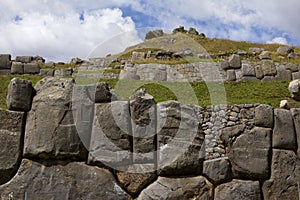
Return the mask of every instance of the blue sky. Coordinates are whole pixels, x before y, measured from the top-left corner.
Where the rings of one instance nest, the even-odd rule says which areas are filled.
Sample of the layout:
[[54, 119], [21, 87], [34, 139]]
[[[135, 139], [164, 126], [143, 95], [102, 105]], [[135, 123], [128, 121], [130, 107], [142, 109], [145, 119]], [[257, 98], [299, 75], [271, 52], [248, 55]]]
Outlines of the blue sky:
[[18, 55], [40, 55], [49, 60], [69, 62], [74, 56], [86, 59], [91, 56], [104, 56], [110, 53], [117, 53], [134, 44], [141, 42], [147, 30], [160, 28], [166, 30], [171, 30], [181, 25], [187, 28], [194, 27], [200, 32], [205, 33], [208, 37], [212, 37], [263, 43], [279, 43], [300, 46], [300, 24], [298, 20], [300, 1], [296, 0], [277, 1], [271, 0], [246, 0], [242, 1], [236, 0], [148, 0], [113, 0], [109, 1], [91, 0], [30, 0], [26, 1], [18, 0], [0, 0], [0, 11], [1, 15], [0, 22], [0, 39], [1, 53], [10, 53], [14, 57]]

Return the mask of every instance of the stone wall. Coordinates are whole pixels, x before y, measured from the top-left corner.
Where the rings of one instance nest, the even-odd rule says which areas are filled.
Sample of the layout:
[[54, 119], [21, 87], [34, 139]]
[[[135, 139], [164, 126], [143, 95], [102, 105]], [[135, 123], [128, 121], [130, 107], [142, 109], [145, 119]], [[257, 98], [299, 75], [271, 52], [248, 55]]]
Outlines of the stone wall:
[[[0, 199], [158, 199], [275, 199], [297, 199], [300, 170], [299, 156], [300, 136], [300, 109], [296, 108], [291, 110], [275, 109], [267, 105], [254, 104], [248, 105], [212, 106], [204, 108], [192, 105], [187, 105], [174, 101], [163, 102], [155, 104], [152, 96], [142, 89], [137, 92], [127, 101], [117, 101], [110, 92], [106, 84], [87, 86], [77, 85], [74, 80], [55, 77], [48, 77], [39, 82], [35, 87], [34, 97], [25, 97], [33, 100], [29, 111], [19, 106], [12, 111], [0, 110]], [[14, 87], [25, 82], [13, 80]], [[14, 98], [14, 91], [10, 92], [10, 98]]]
[[224, 59], [219, 62], [202, 62], [186, 64], [167, 65], [161, 64], [138, 64], [134, 65], [130, 64], [125, 65], [124, 69], [120, 75], [120, 79], [132, 79], [158, 81], [184, 82], [215, 81], [223, 80], [224, 81], [271, 81], [294, 80], [300, 78], [299, 66], [292, 63], [280, 63], [269, 60], [264, 60], [257, 62], [252, 62], [244, 60], [232, 64]]

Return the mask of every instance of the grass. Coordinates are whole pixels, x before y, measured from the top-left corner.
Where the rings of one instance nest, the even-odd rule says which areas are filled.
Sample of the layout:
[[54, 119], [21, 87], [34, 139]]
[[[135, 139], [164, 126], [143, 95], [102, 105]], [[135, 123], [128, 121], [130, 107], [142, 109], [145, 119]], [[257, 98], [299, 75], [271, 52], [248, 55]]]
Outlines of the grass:
[[[209, 105], [224, 104], [256, 104], [254, 103], [268, 104], [278, 109], [280, 101], [285, 99], [289, 101], [291, 107], [300, 107], [300, 103], [290, 98], [288, 87], [289, 81], [273, 82], [236, 82], [214, 83], [207, 84], [203, 82], [183, 83], [159, 82], [156, 83], [144, 81], [108, 79], [93, 79], [89, 81], [85, 80], [75, 79], [80, 84], [85, 84], [94, 83], [100, 81], [105, 81], [111, 86], [122, 100], [127, 100], [134, 92], [140, 88], [146, 88], [149, 94], [153, 95], [156, 102], [160, 102], [170, 100], [177, 100], [187, 104], [196, 104], [204, 107]], [[10, 75], [6, 76], [1, 76], [0, 85], [0, 108], [7, 109], [6, 102], [7, 88], [11, 79], [14, 77], [30, 80], [34, 85], [44, 77], [39, 76], [21, 75], [16, 76], [14, 75]]]

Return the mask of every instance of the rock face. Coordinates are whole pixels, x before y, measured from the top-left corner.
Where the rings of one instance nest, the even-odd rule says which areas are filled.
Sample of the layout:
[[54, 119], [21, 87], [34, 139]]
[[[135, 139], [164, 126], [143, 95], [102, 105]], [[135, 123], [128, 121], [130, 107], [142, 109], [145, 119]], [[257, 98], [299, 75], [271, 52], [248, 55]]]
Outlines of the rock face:
[[[223, 184], [219, 186], [215, 189], [215, 193], [214, 198], [218, 200], [242, 200], [240, 199], [247, 200], [260, 200], [261, 198], [261, 193], [258, 181], [251, 181], [233, 180], [232, 182]], [[271, 198], [266, 198], [269, 199], [273, 199]]]
[[22, 157], [21, 153], [23, 133], [24, 129], [25, 121], [23, 112], [14, 112], [10, 111], [0, 110], [0, 185], [10, 180], [14, 176], [17, 171]]
[[182, 178], [171, 178], [159, 177], [158, 180], [142, 191], [142, 192], [137, 199], [138, 200], [164, 199], [170, 199], [168, 200], [175, 199], [213, 199], [213, 193], [212, 184], [203, 177], [199, 176], [200, 177]]
[[1, 54], [0, 57], [0, 69], [10, 69], [11, 67], [11, 55], [7, 54]]
[[275, 109], [274, 112], [274, 119], [275, 123], [273, 131], [273, 141], [272, 143], [274, 148], [278, 148], [295, 150], [296, 148], [296, 138], [293, 120], [291, 114], [289, 110], [279, 109]]
[[111, 92], [108, 84], [104, 82], [101, 82], [96, 84], [95, 99], [95, 103], [103, 103], [110, 102], [112, 99], [112, 94]]
[[31, 82], [29, 81], [18, 78], [13, 78], [10, 82], [8, 89], [7, 101], [7, 105], [9, 110], [20, 111], [26, 111], [24, 112], [30, 111], [31, 107], [32, 100], [34, 93], [34, 89]]
[[235, 178], [259, 179], [263, 179], [268, 178], [269, 170], [270, 172], [269, 165], [269, 156], [271, 152], [271, 129], [261, 128], [255, 127], [251, 132], [247, 132], [238, 137], [233, 144], [231, 149], [229, 153], [229, 159], [231, 163], [232, 167], [233, 174]]
[[130, 97], [130, 109], [132, 125], [133, 142], [134, 162], [152, 162], [153, 164], [155, 153], [155, 145], [156, 123], [156, 105], [153, 96], [149, 95], [145, 89], [140, 89], [142, 90], [137, 91], [134, 95]]
[[196, 106], [187, 106], [174, 101], [169, 101], [157, 104], [157, 112], [158, 124], [157, 129], [158, 133], [157, 137], [158, 169], [158, 174], [198, 174], [202, 169], [202, 164], [205, 152], [205, 149], [203, 145], [204, 135], [200, 128], [200, 120], [199, 118], [200, 108]]
[[203, 167], [203, 174], [204, 174], [215, 184], [219, 184], [226, 181], [231, 179], [232, 178], [231, 171], [231, 166], [229, 161], [228, 158], [218, 158], [220, 159], [216, 159], [205, 161], [204, 160]]
[[260, 127], [273, 128], [274, 120], [273, 108], [271, 106], [263, 104], [261, 104], [255, 108], [255, 125]]
[[78, 135], [73, 118], [72, 109], [72, 91], [74, 82], [73, 79], [64, 79], [48, 77], [39, 81], [35, 88], [37, 93], [32, 102], [32, 109], [28, 114], [26, 127], [24, 149], [24, 156], [31, 158], [48, 158], [48, 157], [57, 159], [61, 158], [74, 159], [84, 159], [86, 156], [86, 151]]
[[163, 30], [153, 30], [155, 31], [150, 31], [147, 33], [145, 38], [146, 40], [154, 38], [163, 36], [164, 32], [163, 34]]
[[291, 82], [290, 83], [288, 87], [288, 89], [293, 99], [298, 100], [296, 101], [300, 101], [300, 80], [298, 79], [296, 80], [295, 80]]
[[272, 162], [271, 178], [264, 183], [262, 188], [263, 190], [264, 199], [298, 199], [298, 193], [299, 173], [299, 161], [297, 157], [293, 151], [282, 150], [278, 150], [274, 149], [273, 151]]
[[108, 199], [112, 200], [117, 199], [122, 199], [127, 200], [129, 197], [116, 183], [113, 176], [108, 170], [87, 166], [83, 163], [71, 163], [64, 165], [51, 165], [51, 163], [45, 163], [46, 165], [24, 159], [21, 164], [21, 166], [16, 176], [7, 184], [0, 186], [0, 196], [2, 200], [15, 199]]

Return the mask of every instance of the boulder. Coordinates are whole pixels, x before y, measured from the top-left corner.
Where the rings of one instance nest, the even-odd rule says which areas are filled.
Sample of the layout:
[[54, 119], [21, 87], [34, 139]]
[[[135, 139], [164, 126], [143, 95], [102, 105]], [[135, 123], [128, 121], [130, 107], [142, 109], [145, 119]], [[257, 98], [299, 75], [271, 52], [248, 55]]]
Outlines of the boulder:
[[39, 74], [40, 72], [40, 68], [38, 63], [24, 63], [24, 74]]
[[8, 93], [6, 102], [9, 110], [20, 111], [28, 112], [31, 108], [32, 101], [34, 94], [34, 89], [31, 82], [23, 79], [17, 78], [13, 78], [10, 82], [9, 86], [8, 87]]
[[299, 70], [299, 69], [298, 65], [297, 65], [293, 63], [288, 63], [287, 65], [286, 63], [286, 68], [287, 70], [291, 70], [293, 72], [298, 72]]
[[213, 185], [205, 178], [201, 176], [196, 177], [174, 178], [159, 177], [157, 181], [152, 184], [142, 191], [137, 200], [141, 200], [164, 199], [213, 199]]
[[133, 146], [133, 150], [134, 154], [133, 156], [134, 162], [149, 162], [153, 163], [154, 159], [155, 147], [156, 123], [156, 105], [153, 96], [149, 95], [145, 89], [139, 89], [135, 94], [130, 97], [130, 111], [132, 124]]
[[278, 46], [277, 53], [284, 55], [288, 55], [290, 53], [294, 52], [294, 49], [292, 47], [286, 46], [280, 46], [279, 48]]
[[241, 68], [243, 76], [255, 76], [255, 70], [253, 66], [252, 67], [251, 63], [243, 63], [242, 66], [242, 68]]
[[228, 61], [230, 66], [230, 68], [237, 69], [241, 68], [241, 60], [239, 55], [234, 54], [230, 56]]
[[290, 59], [294, 59], [298, 57], [298, 55], [294, 52], [290, 53], [289, 53], [287, 57]]
[[114, 169], [120, 169], [119, 166], [127, 165], [131, 163], [131, 135], [132, 137], [130, 122], [130, 118], [129, 105], [127, 101], [113, 101], [115, 102], [108, 103], [96, 104], [94, 113], [95, 113], [94, 121], [92, 126], [92, 134], [90, 140], [89, 156], [88, 163], [90, 164], [97, 163], [101, 164], [100, 166], [106, 165]]
[[101, 82], [96, 84], [95, 99], [95, 103], [102, 103], [111, 102], [112, 98], [112, 94], [111, 92], [108, 84], [104, 82]]
[[271, 59], [270, 54], [270, 52], [268, 51], [264, 51], [259, 55], [259, 59], [263, 60], [266, 59]]
[[207, 177], [215, 184], [219, 184], [229, 180], [232, 178], [231, 167], [230, 163], [228, 158], [219, 158], [217, 159], [216, 159], [204, 161], [203, 166], [203, 174]]
[[[214, 199], [221, 200], [255, 200], [259, 200], [263, 197], [261, 197], [261, 193], [260, 186], [258, 181], [235, 180], [234, 180], [233, 181], [218, 186], [215, 190]], [[272, 198], [267, 198], [270, 199]]]
[[0, 184], [3, 184], [11, 179], [15, 174], [19, 168], [19, 164], [22, 158], [22, 137], [25, 124], [25, 116], [23, 112], [14, 112], [0, 109]]
[[250, 50], [253, 54], [257, 55], [264, 51], [266, 49], [262, 48], [252, 47], [253, 48], [249, 48], [249, 52]]
[[194, 28], [190, 27], [188, 31], [188, 34], [193, 35], [199, 35], [199, 32]]
[[26, 63], [30, 63], [33, 59], [33, 57], [31, 56], [16, 56], [16, 62]]
[[11, 74], [24, 74], [24, 67], [23, 63], [19, 62], [12, 62], [11, 70]]
[[40, 163], [24, 159], [21, 164], [20, 169], [15, 177], [7, 184], [0, 186], [1, 199], [122, 199], [126, 200], [129, 199], [129, 195], [124, 192], [118, 185], [113, 175], [107, 170], [85, 165], [84, 163], [75, 162], [69, 163], [62, 163], [62, 165], [58, 163]]
[[71, 68], [66, 68], [62, 69], [56, 70], [55, 69], [54, 76], [63, 77], [68, 76], [72, 76], [73, 72], [73, 69]]
[[10, 69], [11, 67], [11, 55], [9, 54], [1, 54], [0, 57], [0, 69]]
[[51, 61], [50, 62], [46, 62], [45, 65], [46, 67], [51, 68], [55, 68], [55, 63]]
[[281, 100], [280, 103], [280, 108], [283, 109], [289, 109], [290, 107], [289, 106], [289, 102], [286, 100]]
[[85, 160], [87, 155], [87, 152], [81, 141], [76, 129], [75, 123], [73, 118], [72, 103], [72, 95], [74, 83], [74, 79], [65, 79], [53, 77], [46, 77], [37, 83], [35, 88], [37, 92], [36, 96], [33, 99], [31, 111], [28, 113], [25, 133], [24, 146], [24, 155], [26, 158], [41, 159], [49, 158], [54, 159]]
[[150, 31], [146, 34], [145, 39], [148, 40], [154, 38], [160, 37], [164, 35], [164, 34], [163, 30], [153, 30], [155, 31]]
[[236, 139], [231, 148], [229, 154], [229, 159], [232, 166], [232, 170], [234, 178], [243, 178], [255, 180], [256, 179], [263, 179], [267, 178], [270, 171], [269, 164], [269, 158], [271, 151], [271, 129], [256, 127], [248, 133], [247, 131]]
[[40, 63], [45, 63], [45, 59], [43, 57], [39, 56], [34, 56], [32, 60], [37, 62]]
[[299, 195], [298, 187], [300, 170], [299, 166], [299, 160], [296, 155], [293, 151], [273, 149], [272, 160], [271, 171], [271, 175], [270, 179], [264, 182], [262, 188], [264, 199], [298, 199]]
[[256, 78], [258, 79], [262, 79], [264, 76], [264, 74], [261, 66], [260, 65], [256, 65], [258, 66], [255, 66], [255, 70]]
[[79, 65], [83, 63], [83, 60], [77, 57], [76, 58], [72, 58], [70, 62], [70, 64]]
[[273, 108], [270, 106], [265, 104], [261, 104], [255, 108], [255, 125], [260, 127], [273, 128], [274, 123], [274, 119]]
[[274, 124], [273, 135], [273, 139], [272, 143], [274, 148], [287, 149], [296, 150], [297, 145], [296, 144], [296, 138], [293, 120], [291, 112], [289, 110], [279, 109], [275, 109], [274, 112]]
[[297, 143], [298, 148], [297, 151], [297, 155], [300, 160], [300, 147], [299, 149], [300, 145], [300, 108], [292, 108], [291, 111], [294, 123], [296, 133]]
[[230, 81], [236, 81], [236, 74], [235, 70], [227, 70], [227, 79], [225, 80]]
[[295, 80], [300, 79], [300, 72], [293, 72], [292, 75], [292, 80]]
[[201, 129], [200, 111], [200, 107], [196, 106], [188, 106], [175, 101], [168, 101], [157, 104], [157, 120], [158, 124], [157, 127], [157, 144], [158, 174], [186, 175], [187, 174], [197, 174], [201, 172], [205, 152], [204, 145], [204, 133]]
[[278, 73], [277, 72], [274, 62], [271, 60], [262, 60], [261, 63], [261, 65], [264, 76], [274, 76]]

